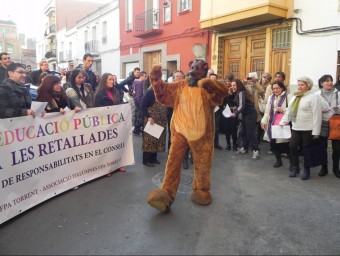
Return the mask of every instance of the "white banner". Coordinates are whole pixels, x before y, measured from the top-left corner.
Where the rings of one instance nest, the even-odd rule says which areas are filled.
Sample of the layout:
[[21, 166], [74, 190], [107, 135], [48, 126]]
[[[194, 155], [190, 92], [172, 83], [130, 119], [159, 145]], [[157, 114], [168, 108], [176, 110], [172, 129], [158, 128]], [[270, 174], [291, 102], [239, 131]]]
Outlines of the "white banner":
[[34, 118], [30, 116], [7, 119], [0, 119], [0, 224], [13, 217], [44, 201], [76, 186], [87, 182], [115, 170], [120, 167], [134, 164], [134, 156], [131, 132], [131, 111], [130, 104], [123, 104], [115, 106], [88, 109], [79, 112], [67, 111], [64, 115], [60, 113], [47, 113], [43, 118], [39, 117]]

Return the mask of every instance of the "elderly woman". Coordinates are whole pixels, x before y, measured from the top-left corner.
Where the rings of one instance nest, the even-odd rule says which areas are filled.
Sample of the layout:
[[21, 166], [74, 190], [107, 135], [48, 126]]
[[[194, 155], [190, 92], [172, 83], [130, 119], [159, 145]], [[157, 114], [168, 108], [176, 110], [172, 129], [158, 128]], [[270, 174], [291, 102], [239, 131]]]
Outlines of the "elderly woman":
[[276, 158], [276, 163], [272, 166], [275, 168], [282, 166], [282, 162], [281, 155], [283, 153], [287, 153], [287, 155], [290, 155], [289, 150], [289, 140], [285, 139], [272, 139], [272, 131], [271, 129], [274, 122], [280, 118], [282, 118], [287, 109], [288, 103], [292, 96], [286, 92], [286, 88], [282, 81], [275, 80], [270, 87], [273, 93], [268, 99], [264, 115], [261, 121], [261, 126], [263, 130], [266, 130], [270, 139], [271, 147], [274, 153]]
[[[339, 115], [340, 114], [338, 90], [333, 86], [333, 79], [331, 75], [323, 75], [319, 80], [319, 85], [320, 89], [315, 93], [320, 96], [322, 109], [322, 123], [320, 137], [320, 141], [323, 146], [324, 153], [327, 157], [327, 153], [329, 130], [329, 119], [335, 114]], [[333, 171], [336, 177], [340, 178], [339, 164], [340, 154], [340, 140], [332, 140], [332, 146], [333, 154], [332, 152], [333, 167]], [[328, 166], [326, 162], [322, 167], [318, 175], [320, 176], [324, 176], [328, 174]]]
[[[299, 155], [298, 148], [301, 143], [303, 148], [312, 144], [314, 140], [318, 140], [320, 134], [322, 118], [321, 105], [320, 97], [311, 92], [313, 85], [313, 81], [309, 78], [304, 76], [299, 78], [298, 79], [298, 90], [291, 99], [288, 105], [288, 109], [282, 119], [279, 125], [286, 125], [292, 122], [292, 133], [289, 146], [290, 148], [290, 153], [291, 167], [289, 177], [296, 177], [300, 170], [299, 163]], [[305, 161], [304, 167], [304, 171], [301, 177], [302, 180], [308, 180], [310, 176], [310, 167], [306, 165]]]

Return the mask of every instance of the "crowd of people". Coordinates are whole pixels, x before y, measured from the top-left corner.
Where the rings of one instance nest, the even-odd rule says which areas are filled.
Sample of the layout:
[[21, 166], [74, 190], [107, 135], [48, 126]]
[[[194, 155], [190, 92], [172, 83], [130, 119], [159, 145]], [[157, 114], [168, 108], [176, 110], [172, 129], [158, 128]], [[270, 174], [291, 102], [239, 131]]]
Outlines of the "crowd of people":
[[[279, 70], [274, 76], [267, 72], [262, 75], [260, 79], [254, 76], [241, 79], [235, 78], [233, 74], [228, 74], [222, 79], [210, 69], [207, 76], [211, 79], [221, 81], [227, 85], [229, 92], [225, 97], [223, 104], [215, 109], [215, 135], [214, 146], [216, 150], [224, 150], [219, 141], [220, 133], [225, 135], [226, 145], [225, 150], [239, 154], [247, 154], [250, 149], [252, 153], [252, 159], [256, 160], [260, 159], [260, 145], [266, 137], [271, 148], [266, 154], [273, 154], [274, 160], [273, 169], [283, 166], [282, 157], [287, 157], [289, 161], [289, 177], [296, 177], [300, 171], [300, 156], [303, 156], [302, 180], [309, 180], [311, 167], [322, 166], [318, 176], [324, 176], [328, 174], [328, 166], [327, 155], [329, 136], [329, 121], [333, 115], [340, 115], [340, 106], [338, 98], [338, 94], [340, 87], [340, 75], [334, 85], [332, 76], [324, 75], [319, 80], [319, 89], [312, 92], [313, 82], [309, 77], [302, 76], [297, 79], [297, 92], [290, 92], [290, 87], [285, 81], [285, 73]], [[38, 70], [31, 71], [31, 66], [12, 62], [8, 53], [2, 52], [0, 56], [0, 118], [7, 118], [30, 115], [35, 116], [34, 112], [31, 108], [32, 97], [26, 84], [32, 84], [38, 86], [37, 96], [33, 100], [48, 103], [45, 112], [59, 112], [64, 113], [66, 108], [79, 112], [83, 109], [127, 103], [124, 99], [124, 93], [128, 93], [132, 110], [133, 135], [142, 136], [143, 164], [150, 168], [160, 163], [157, 158], [157, 154], [166, 151], [166, 145], [170, 151], [171, 143], [171, 133], [169, 129], [173, 108], [164, 106], [157, 101], [147, 73], [136, 67], [124, 81], [118, 83], [116, 75], [109, 73], [105, 73], [100, 76], [91, 70], [94, 57], [90, 54], [85, 54], [83, 58], [83, 65], [71, 71], [62, 70], [59, 74], [49, 71], [48, 64], [45, 60], [40, 61]], [[339, 162], [340, 158], [340, 140], [332, 140], [332, 166], [335, 176], [340, 178]], [[147, 123], [160, 125], [165, 128], [158, 139], [143, 131]], [[291, 138], [278, 138], [273, 135], [273, 128], [290, 126]], [[168, 78], [168, 82], [175, 83], [183, 79], [187, 76], [182, 70], [177, 70]], [[188, 149], [182, 168], [188, 168], [188, 160], [192, 157]], [[313, 147], [324, 154], [313, 155]], [[230, 108], [230, 115], [223, 115], [225, 108]], [[123, 167], [119, 171], [126, 171]]]

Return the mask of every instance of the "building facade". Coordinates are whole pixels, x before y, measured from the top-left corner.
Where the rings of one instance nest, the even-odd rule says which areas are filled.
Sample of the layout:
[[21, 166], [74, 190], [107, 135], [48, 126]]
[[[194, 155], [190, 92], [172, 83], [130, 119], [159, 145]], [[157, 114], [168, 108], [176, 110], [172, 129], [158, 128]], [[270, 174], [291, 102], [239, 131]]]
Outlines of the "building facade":
[[134, 67], [139, 67], [149, 73], [153, 65], [161, 65], [163, 68], [163, 78], [167, 78], [170, 74], [180, 69], [187, 73], [189, 69], [188, 63], [196, 58], [201, 58], [210, 61], [208, 57], [210, 53], [210, 36], [208, 31], [200, 28], [199, 18], [200, 14], [200, 1], [186, 0], [149, 0], [143, 1], [123, 0], [119, 0], [120, 10], [120, 32], [121, 68], [122, 78], [126, 77], [132, 71]]
[[9, 53], [13, 62], [22, 62], [22, 58], [21, 45], [17, 31], [17, 27], [15, 23], [11, 21], [8, 21], [0, 20], [0, 52], [5, 52]]
[[68, 29], [72, 28], [76, 26], [76, 22], [88, 14], [98, 9], [102, 4], [93, 2], [70, 0], [50, 0], [44, 8], [44, 15], [46, 19], [45, 27], [44, 36], [41, 40], [38, 40], [37, 51], [37, 63], [39, 63], [41, 59], [46, 59], [49, 64], [49, 68], [52, 70], [57, 70], [58, 66], [58, 62], [57, 49], [58, 41], [56, 36], [59, 31], [63, 29]]
[[311, 1], [301, 0], [265, 0], [243, 1], [219, 0], [202, 0], [200, 22], [202, 27], [213, 31], [211, 61], [212, 67], [217, 69], [219, 74], [223, 76], [227, 73], [232, 73], [237, 77], [242, 79], [250, 72], [257, 72], [259, 78], [265, 71], [274, 74], [278, 71], [283, 71], [287, 74], [286, 83], [290, 84], [293, 92], [296, 87], [298, 77], [303, 75], [311, 77], [316, 85], [322, 74], [330, 74], [335, 78], [339, 73], [339, 57], [340, 9], [338, 0]]

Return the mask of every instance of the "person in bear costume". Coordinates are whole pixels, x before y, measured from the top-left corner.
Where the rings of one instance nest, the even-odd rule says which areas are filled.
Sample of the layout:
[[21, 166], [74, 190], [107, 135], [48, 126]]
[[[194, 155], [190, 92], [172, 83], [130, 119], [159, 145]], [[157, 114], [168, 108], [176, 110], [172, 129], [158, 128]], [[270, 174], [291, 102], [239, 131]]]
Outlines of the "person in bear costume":
[[207, 78], [208, 65], [204, 60], [197, 59], [192, 63], [189, 73], [189, 77], [174, 83], [167, 83], [161, 80], [162, 74], [162, 70], [161, 66], [154, 66], [151, 71], [150, 76], [150, 80], [154, 90], [156, 98], [163, 105], [174, 108], [170, 126], [171, 132], [171, 145], [166, 166], [163, 182], [161, 187], [151, 192], [148, 196], [147, 202], [153, 207], [162, 212], [169, 211], [176, 195], [180, 180], [181, 166], [188, 147], [191, 150], [194, 163], [194, 176], [191, 199], [194, 202], [201, 205], [209, 205], [212, 201], [212, 197], [210, 192], [211, 180], [210, 175], [212, 162], [214, 155], [214, 136], [215, 132], [214, 111], [215, 107], [221, 105], [224, 99], [228, 94], [228, 88], [224, 83]]

